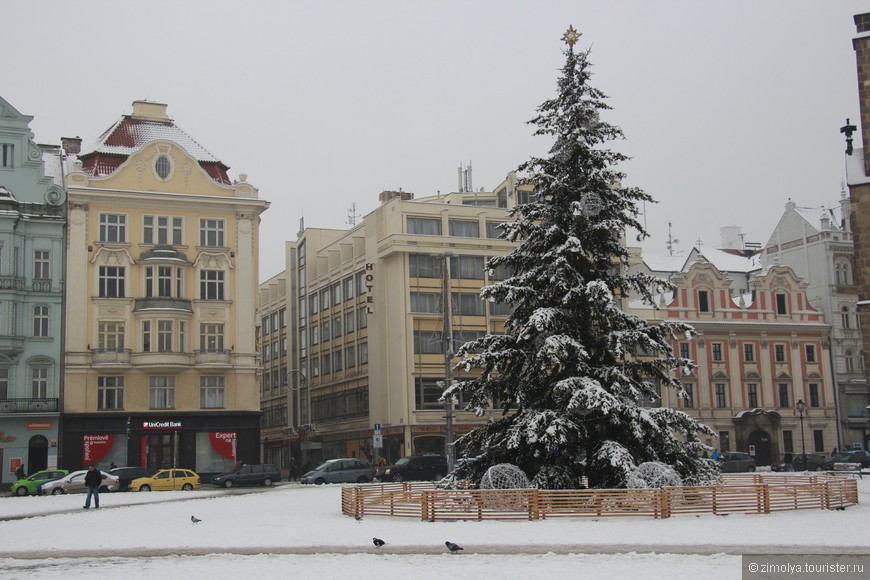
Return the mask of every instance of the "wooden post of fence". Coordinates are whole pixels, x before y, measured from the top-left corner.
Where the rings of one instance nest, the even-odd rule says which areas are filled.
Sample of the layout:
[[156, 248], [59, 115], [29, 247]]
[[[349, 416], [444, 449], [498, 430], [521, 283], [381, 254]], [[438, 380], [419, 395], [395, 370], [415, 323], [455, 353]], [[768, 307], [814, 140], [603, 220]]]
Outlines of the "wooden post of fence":
[[830, 482], [825, 481], [823, 489], [823, 506], [822, 504], [823, 509], [831, 509], [831, 497]]
[[769, 486], [763, 483], [760, 485], [762, 492], [762, 501], [763, 513], [768, 514], [770, 513], [770, 493]]
[[538, 489], [532, 489], [527, 491], [528, 496], [528, 520], [534, 520], [539, 519], [539, 496]]
[[671, 509], [670, 501], [670, 497], [668, 491], [664, 488], [659, 488], [659, 495], [661, 507], [660, 510], [661, 514], [661, 518], [669, 518]]
[[716, 486], [712, 486], [710, 487], [712, 494], [712, 513], [715, 514], [717, 513], [717, 488]]
[[432, 521], [429, 515], [430, 503], [430, 493], [428, 490], [424, 490], [421, 494], [421, 520], [427, 520]]

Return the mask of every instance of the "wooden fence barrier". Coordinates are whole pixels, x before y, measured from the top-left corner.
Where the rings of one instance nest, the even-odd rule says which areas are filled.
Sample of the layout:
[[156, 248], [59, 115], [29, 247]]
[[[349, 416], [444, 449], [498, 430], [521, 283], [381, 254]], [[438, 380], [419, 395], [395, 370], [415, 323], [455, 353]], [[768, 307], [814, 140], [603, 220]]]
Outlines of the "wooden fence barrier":
[[831, 509], [858, 504], [857, 480], [823, 476], [737, 475], [723, 475], [721, 485], [690, 487], [669, 487], [658, 489], [613, 489], [549, 490], [527, 489], [493, 490], [467, 489], [457, 490], [436, 488], [433, 484], [413, 482], [357, 485], [342, 488], [342, 512], [347, 515], [409, 517], [430, 521], [461, 520], [499, 520], [522, 519], [533, 520], [563, 517], [644, 517], [664, 518], [680, 514], [770, 513], [776, 511], [803, 509]]

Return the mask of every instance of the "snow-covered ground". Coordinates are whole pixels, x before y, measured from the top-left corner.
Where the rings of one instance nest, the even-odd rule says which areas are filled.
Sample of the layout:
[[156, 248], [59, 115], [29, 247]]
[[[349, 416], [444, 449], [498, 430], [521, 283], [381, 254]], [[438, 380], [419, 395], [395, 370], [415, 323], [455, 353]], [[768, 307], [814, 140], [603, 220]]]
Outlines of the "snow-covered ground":
[[[572, 519], [525, 522], [427, 522], [402, 518], [367, 517], [361, 523], [340, 513], [340, 486], [303, 486], [292, 484], [246, 492], [209, 489], [192, 492], [166, 492], [101, 494], [101, 510], [82, 510], [83, 495], [0, 498], [0, 578], [73, 578], [98, 572], [101, 577], [246, 578], [277, 573], [283, 575], [301, 573], [321, 579], [372, 576], [380, 578], [441, 578], [496, 574], [500, 578], [565, 577], [608, 578], [741, 578], [741, 554], [777, 553], [802, 554], [870, 553], [870, 480], [859, 480], [859, 504], [842, 511], [807, 510], [766, 515], [678, 516], [662, 520], [644, 518]], [[451, 555], [444, 546], [446, 539], [465, 547], [461, 555]], [[372, 546], [372, 537], [380, 537], [388, 543], [379, 549]], [[191, 514], [203, 522], [192, 524]]]

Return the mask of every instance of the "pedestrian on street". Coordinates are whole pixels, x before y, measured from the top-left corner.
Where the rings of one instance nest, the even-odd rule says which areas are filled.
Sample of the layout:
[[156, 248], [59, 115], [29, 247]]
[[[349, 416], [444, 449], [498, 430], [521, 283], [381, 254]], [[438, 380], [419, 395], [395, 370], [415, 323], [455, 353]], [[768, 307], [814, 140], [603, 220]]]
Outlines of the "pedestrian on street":
[[15, 471], [15, 475], [18, 480], [24, 479], [26, 476], [26, 474], [22, 464], [19, 464]]
[[84, 509], [88, 509], [90, 506], [92, 496], [93, 497], [95, 510], [99, 508], [99, 490], [102, 483], [102, 474], [99, 469], [98, 470], [94, 464], [90, 464], [84, 480], [87, 490], [87, 494]]

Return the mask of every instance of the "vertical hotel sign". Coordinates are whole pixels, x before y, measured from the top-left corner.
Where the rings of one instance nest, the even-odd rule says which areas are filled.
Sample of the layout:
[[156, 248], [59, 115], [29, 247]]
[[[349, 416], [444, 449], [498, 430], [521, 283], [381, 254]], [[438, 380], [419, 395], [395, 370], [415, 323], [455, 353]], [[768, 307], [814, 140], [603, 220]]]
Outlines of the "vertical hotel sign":
[[367, 314], [373, 314], [373, 297], [372, 292], [374, 285], [374, 277], [373, 273], [374, 269], [374, 263], [365, 263], [365, 271], [364, 280], [367, 291], [366, 303], [367, 309], [366, 307]]

